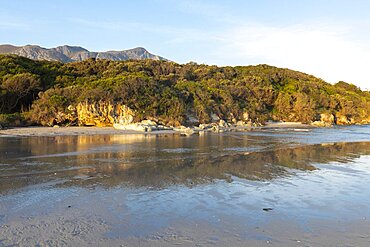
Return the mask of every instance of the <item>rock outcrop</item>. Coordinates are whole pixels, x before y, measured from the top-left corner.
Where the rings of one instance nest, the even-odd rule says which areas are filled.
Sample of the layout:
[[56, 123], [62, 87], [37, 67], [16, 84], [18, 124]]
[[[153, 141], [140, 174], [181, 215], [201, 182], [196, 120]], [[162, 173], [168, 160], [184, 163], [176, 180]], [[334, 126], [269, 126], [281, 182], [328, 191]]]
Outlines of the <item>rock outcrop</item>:
[[[249, 117], [247, 112], [243, 114], [243, 120], [232, 118], [232, 121], [226, 121], [215, 114], [211, 114], [213, 122], [206, 124], [195, 124], [188, 126], [177, 126], [177, 127], [161, 125], [156, 119], [152, 120], [143, 120], [140, 122], [134, 122], [135, 116], [135, 111], [123, 104], [103, 101], [95, 102], [91, 103], [87, 101], [79, 103], [75, 106], [70, 105], [65, 112], [58, 112], [44, 124], [57, 127], [77, 123], [82, 126], [113, 127], [117, 129], [124, 130], [144, 132], [148, 132], [162, 130], [174, 130], [179, 132], [184, 135], [201, 134], [205, 132], [213, 132], [220, 133], [230, 131], [247, 131], [257, 127], [262, 127], [263, 125], [252, 121]], [[317, 121], [312, 122], [311, 125], [319, 127], [329, 127], [336, 124], [340, 125], [357, 124], [359, 120], [355, 120], [344, 115], [336, 115], [328, 113], [321, 113]], [[361, 120], [361, 124], [370, 124], [370, 118]]]
[[351, 122], [355, 122], [353, 120], [344, 115], [342, 115], [338, 114], [337, 116], [336, 114], [336, 124], [339, 125], [348, 125], [353, 123]]
[[318, 121], [315, 121], [310, 124], [317, 127], [329, 127], [335, 124], [335, 116], [332, 114], [327, 113], [323, 113], [319, 115], [321, 116], [320, 117]]
[[320, 114], [320, 117], [318, 121], [315, 121], [310, 124], [317, 127], [329, 127], [335, 125], [344, 125], [363, 124], [370, 124], [370, 116], [369, 118], [361, 119], [356, 119], [349, 117], [348, 116], [339, 114], [340, 113], [333, 115], [335, 114], [322, 113], [324, 114]]
[[127, 125], [132, 123], [134, 119], [135, 114], [133, 110], [126, 106], [121, 104], [114, 104], [109, 102], [105, 102], [101, 101], [102, 102], [93, 103], [85, 102], [77, 104], [76, 111], [79, 125], [91, 126], [106, 127], [110, 127], [114, 125], [114, 124], [118, 124]]
[[162, 130], [172, 130], [172, 128], [170, 127], [165, 126], [161, 125], [154, 121], [150, 120], [142, 120], [141, 122], [135, 123], [127, 123], [129, 124], [121, 123], [114, 123], [113, 126], [115, 129], [126, 130], [144, 132], [148, 132]]
[[176, 131], [177, 131], [184, 135], [189, 136], [194, 134], [198, 132], [198, 131], [194, 129], [196, 128], [192, 128], [184, 126], [180, 126], [172, 129]]

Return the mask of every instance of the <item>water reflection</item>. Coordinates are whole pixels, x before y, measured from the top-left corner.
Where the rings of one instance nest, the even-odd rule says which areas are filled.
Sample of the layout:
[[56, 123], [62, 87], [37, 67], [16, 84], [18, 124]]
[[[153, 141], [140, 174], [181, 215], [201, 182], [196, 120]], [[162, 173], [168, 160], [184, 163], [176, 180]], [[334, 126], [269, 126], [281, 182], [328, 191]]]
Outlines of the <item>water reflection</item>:
[[162, 188], [174, 185], [194, 186], [198, 184], [209, 183], [218, 179], [230, 181], [235, 177], [251, 180], [269, 180], [279, 177], [294, 174], [294, 170], [310, 171], [316, 169], [314, 163], [326, 163], [332, 161], [349, 162], [363, 154], [370, 154], [370, 142], [342, 143], [311, 145], [296, 147], [290, 147], [271, 137], [255, 136], [246, 137], [227, 135], [208, 135], [201, 137], [186, 138], [176, 135], [155, 136], [141, 135], [130, 135], [126, 136], [80, 136], [16, 138], [0, 138], [0, 193], [6, 193], [13, 190], [41, 183], [58, 181], [58, 186], [93, 186], [97, 185], [108, 187], [120, 185], [124, 186]]

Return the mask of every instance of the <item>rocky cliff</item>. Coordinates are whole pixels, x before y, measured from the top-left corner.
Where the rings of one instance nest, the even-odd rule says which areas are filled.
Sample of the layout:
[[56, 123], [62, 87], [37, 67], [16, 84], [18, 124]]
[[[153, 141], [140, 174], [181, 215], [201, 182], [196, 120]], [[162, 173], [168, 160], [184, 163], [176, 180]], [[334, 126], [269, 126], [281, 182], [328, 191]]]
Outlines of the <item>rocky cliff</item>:
[[48, 49], [35, 45], [18, 46], [8, 45], [0, 45], [0, 54], [13, 54], [25, 57], [36, 60], [45, 60], [52, 61], [69, 62], [82, 61], [88, 59], [88, 58], [105, 59], [116, 61], [120, 61], [133, 59], [138, 60], [146, 59], [159, 60], [166, 60], [165, 58], [149, 53], [145, 48], [139, 47], [131, 49], [119, 51], [93, 52], [81, 47], [75, 46], [70, 46], [66, 45]]
[[100, 101], [102, 102], [91, 103], [85, 102], [79, 103], [75, 109], [79, 125], [90, 126], [95, 126], [102, 127], [113, 126], [113, 124], [120, 124], [127, 125], [132, 123], [135, 115], [134, 111], [128, 107], [124, 105], [120, 104], [113, 104], [109, 102]]
[[344, 125], [363, 124], [370, 124], [370, 117], [360, 119], [356, 119], [348, 117], [344, 115], [339, 114], [333, 115], [335, 114], [322, 113], [324, 114], [320, 114], [319, 120], [312, 122], [311, 125], [319, 127], [329, 127], [335, 125]]

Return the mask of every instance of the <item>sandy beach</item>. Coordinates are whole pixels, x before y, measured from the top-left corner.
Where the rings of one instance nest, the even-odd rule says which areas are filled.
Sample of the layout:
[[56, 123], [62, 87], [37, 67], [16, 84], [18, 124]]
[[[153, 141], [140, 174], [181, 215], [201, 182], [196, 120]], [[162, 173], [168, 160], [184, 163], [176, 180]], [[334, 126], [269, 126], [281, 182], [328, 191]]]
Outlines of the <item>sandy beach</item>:
[[[122, 130], [116, 129], [112, 127], [77, 127], [73, 126], [67, 127], [50, 127], [34, 126], [32, 127], [14, 127], [0, 130], [0, 135], [7, 136], [60, 136], [67, 135], [65, 136], [73, 135], [111, 135], [134, 134], [146, 134], [150, 135], [171, 134], [177, 134], [181, 132], [172, 130], [164, 130], [148, 132], [133, 131], [127, 130]], [[296, 122], [267, 122], [264, 126], [260, 127], [246, 128], [236, 127], [232, 127], [228, 130], [235, 131], [247, 131], [252, 129], [256, 130], [260, 129], [279, 128], [299, 128], [303, 129], [310, 128], [315, 128], [309, 125]]]
[[[69, 209], [64, 204], [65, 208], [52, 215], [13, 220], [11, 224], [0, 226], [0, 236], [5, 237], [4, 244], [15, 243], [20, 246], [123, 246], [151, 247], [176, 246], [202, 246], [206, 247], [217, 246], [229, 246], [238, 247], [247, 246], [288, 247], [319, 246], [323, 247], [342, 246], [348, 246], [367, 247], [370, 239], [368, 231], [370, 225], [368, 220], [361, 220], [338, 222], [324, 220], [315, 222], [310, 225], [310, 231], [305, 231], [298, 223], [281, 220], [273, 221], [266, 225], [244, 227], [243, 222], [232, 219], [223, 219], [223, 228], [219, 225], [215, 227], [204, 222], [179, 222], [161, 230], [144, 237], [133, 236], [125, 238], [118, 236], [107, 236], [106, 232], [112, 231], [111, 222], [107, 222], [106, 218], [110, 214], [106, 212], [101, 215], [97, 216], [79, 208]], [[239, 233], [238, 228], [245, 228], [245, 234]]]
[[138, 134], [150, 134], [148, 135], [157, 134], [175, 134], [179, 132], [168, 130], [149, 132], [143, 132], [124, 130], [118, 130], [111, 127], [57, 127], [59, 128], [51, 127], [17, 127], [15, 128], [11, 128], [0, 130], [0, 135], [7, 136], [60, 136], [67, 135], [65, 136], [73, 135], [71, 136], [80, 135], [107, 135]]

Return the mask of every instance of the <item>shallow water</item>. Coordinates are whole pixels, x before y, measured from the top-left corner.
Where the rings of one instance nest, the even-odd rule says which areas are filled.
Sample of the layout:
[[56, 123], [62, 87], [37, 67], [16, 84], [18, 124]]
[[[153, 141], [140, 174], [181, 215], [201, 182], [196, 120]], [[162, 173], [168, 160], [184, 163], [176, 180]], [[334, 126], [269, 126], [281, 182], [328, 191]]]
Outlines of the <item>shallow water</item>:
[[0, 245], [52, 245], [58, 244], [88, 246], [94, 243], [109, 245], [126, 244], [130, 246], [162, 246], [166, 245], [201, 246], [243, 246], [247, 243], [256, 245], [297, 246], [333, 245], [339, 242], [363, 246], [370, 241], [370, 126], [351, 126], [301, 131], [294, 129], [265, 129], [248, 132], [235, 132], [185, 137], [177, 135], [116, 135], [33, 137], [0, 137]]

